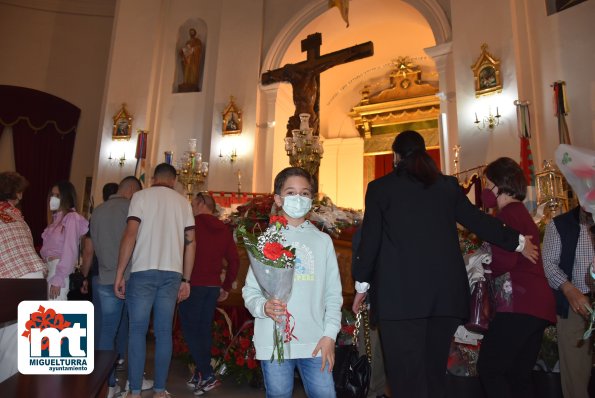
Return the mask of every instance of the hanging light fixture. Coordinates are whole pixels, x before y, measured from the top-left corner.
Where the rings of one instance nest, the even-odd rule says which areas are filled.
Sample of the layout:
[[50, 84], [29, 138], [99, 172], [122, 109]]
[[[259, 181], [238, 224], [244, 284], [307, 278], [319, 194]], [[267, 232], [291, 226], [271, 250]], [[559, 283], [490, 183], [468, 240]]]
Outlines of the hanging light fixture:
[[182, 184], [187, 195], [192, 196], [194, 192], [200, 191], [199, 186], [204, 183], [209, 171], [209, 167], [208, 162], [202, 162], [202, 154], [196, 151], [196, 139], [189, 139], [189, 150], [184, 153], [184, 155], [178, 163], [177, 171], [178, 177], [178, 181]]
[[313, 130], [309, 125], [310, 114], [306, 113], [299, 114], [300, 120], [300, 129], [296, 129], [292, 130], [292, 136], [285, 137], [285, 150], [290, 159], [291, 166], [303, 168], [313, 176], [317, 174], [324, 150], [319, 136], [312, 134]]

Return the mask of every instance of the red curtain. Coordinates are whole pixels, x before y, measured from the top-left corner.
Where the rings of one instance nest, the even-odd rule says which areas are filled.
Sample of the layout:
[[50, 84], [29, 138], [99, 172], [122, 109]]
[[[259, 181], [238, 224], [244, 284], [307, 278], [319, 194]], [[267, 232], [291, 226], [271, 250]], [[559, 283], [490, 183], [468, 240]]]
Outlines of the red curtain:
[[31, 229], [35, 245], [41, 246], [41, 234], [47, 223], [47, 193], [56, 181], [69, 179], [75, 136], [75, 131], [80, 115], [80, 109], [67, 101], [43, 92], [22, 87], [0, 85], [0, 132], [6, 126], [12, 126], [16, 171], [24, 176], [29, 181], [30, 185], [24, 196], [22, 207], [24, 215]]
[[[389, 173], [393, 170], [393, 153], [388, 154], [374, 156], [375, 163], [374, 174], [375, 179], [379, 178]], [[427, 152], [434, 161], [440, 170], [440, 154], [439, 149], [435, 148], [433, 149], [428, 149]]]

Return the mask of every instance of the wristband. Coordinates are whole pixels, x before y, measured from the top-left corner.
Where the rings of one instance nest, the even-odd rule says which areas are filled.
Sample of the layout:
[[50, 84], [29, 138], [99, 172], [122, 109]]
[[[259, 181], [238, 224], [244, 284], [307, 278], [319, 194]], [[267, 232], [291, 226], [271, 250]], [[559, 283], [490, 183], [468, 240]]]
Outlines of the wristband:
[[189, 279], [183, 278], [182, 277], [181, 281], [189, 284], [191, 283]]

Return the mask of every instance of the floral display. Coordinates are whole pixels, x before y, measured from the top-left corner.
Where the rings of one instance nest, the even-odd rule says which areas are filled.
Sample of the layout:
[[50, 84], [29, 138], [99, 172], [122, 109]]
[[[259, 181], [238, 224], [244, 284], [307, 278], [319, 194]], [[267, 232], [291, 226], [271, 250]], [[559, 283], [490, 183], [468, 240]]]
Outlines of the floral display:
[[552, 372], [554, 371], [559, 372], [559, 356], [558, 349], [557, 330], [555, 326], [548, 326], [543, 333], [542, 344], [537, 359], [536, 367], [545, 372]]
[[[252, 342], [253, 330], [253, 320], [246, 321], [235, 334], [233, 334], [231, 321], [223, 309], [217, 308], [213, 321], [212, 330], [211, 365], [218, 376], [225, 378], [232, 378], [238, 383], [248, 382], [252, 386], [260, 386], [262, 382], [262, 373], [259, 361], [255, 359], [255, 349]], [[176, 322], [173, 333], [173, 355], [187, 364], [193, 373], [194, 363], [192, 359], [178, 322]]]
[[223, 377], [231, 377], [238, 383], [242, 383], [246, 382], [252, 385], [258, 385], [262, 384], [262, 374], [259, 362], [255, 358], [255, 349], [252, 341], [254, 322], [253, 320], [247, 320], [233, 336], [230, 334], [228, 325], [224, 317], [219, 317], [214, 320], [213, 327], [213, 345], [211, 349], [212, 363], [215, 373]]
[[355, 316], [351, 310], [344, 307], [341, 312], [342, 312], [341, 327], [339, 332], [337, 336], [336, 345], [341, 346], [349, 346], [353, 344], [353, 335], [355, 328], [355, 324], [356, 320]]
[[[349, 240], [352, 233], [358, 228], [363, 218], [363, 212], [360, 210], [349, 209], [336, 206], [328, 196], [321, 195], [320, 198], [313, 200], [312, 209], [307, 218], [322, 231], [327, 233], [337, 239]], [[235, 227], [244, 225], [246, 230], [256, 235], [260, 233], [266, 229], [269, 223], [269, 218], [278, 214], [280, 212], [274, 202], [274, 195], [271, 194], [258, 197], [238, 207], [236, 212], [230, 214], [228, 222]]]
[[[237, 229], [237, 236], [243, 240], [250, 262], [250, 267], [266, 299], [277, 299], [286, 303], [289, 299], [293, 285], [295, 258], [295, 248], [284, 246], [285, 239], [281, 230], [287, 227], [287, 220], [281, 216], [270, 216], [270, 226], [258, 237], [247, 231], [244, 225], [240, 225]], [[271, 356], [271, 362], [276, 356], [279, 363], [284, 361], [285, 344], [296, 338], [293, 334], [292, 315], [286, 310], [281, 322], [274, 322], [273, 327], [273, 352]]]

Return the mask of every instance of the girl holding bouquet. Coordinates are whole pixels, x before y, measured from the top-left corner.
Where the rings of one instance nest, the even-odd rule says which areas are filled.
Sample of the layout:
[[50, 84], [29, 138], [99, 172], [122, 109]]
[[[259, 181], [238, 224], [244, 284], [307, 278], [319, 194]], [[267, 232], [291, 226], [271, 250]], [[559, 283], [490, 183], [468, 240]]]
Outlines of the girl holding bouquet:
[[[316, 189], [315, 183], [310, 174], [301, 168], [290, 167], [283, 170], [276, 176], [274, 184], [275, 201], [287, 223], [281, 230], [285, 243], [295, 249], [293, 284], [290, 298], [286, 303], [273, 297], [267, 298], [251, 267], [242, 292], [246, 307], [255, 318], [254, 341], [257, 359], [261, 361], [267, 397], [288, 398], [292, 396], [295, 368], [300, 373], [307, 396], [313, 398], [335, 398], [335, 392], [332, 371], [334, 361], [335, 339], [340, 329], [342, 298], [342, 290], [336, 256], [331, 239], [305, 219], [310, 209]], [[278, 356], [279, 350], [275, 345], [275, 322], [285, 325], [283, 357]]]

